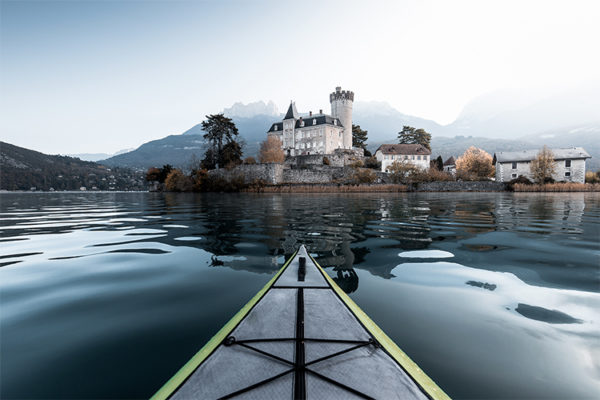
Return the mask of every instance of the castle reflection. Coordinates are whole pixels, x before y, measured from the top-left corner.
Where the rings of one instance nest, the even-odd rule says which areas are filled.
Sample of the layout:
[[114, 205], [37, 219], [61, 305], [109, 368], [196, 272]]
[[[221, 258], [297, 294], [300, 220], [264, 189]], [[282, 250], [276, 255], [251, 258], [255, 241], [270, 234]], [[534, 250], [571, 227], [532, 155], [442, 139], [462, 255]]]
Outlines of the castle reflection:
[[[498, 193], [306, 194], [147, 194], [126, 194], [110, 193], [77, 197], [73, 194], [48, 195], [40, 210], [39, 197], [21, 197], [17, 206], [21, 210], [18, 224], [11, 224], [10, 206], [4, 216], [3, 235], [17, 241], [19, 236], [89, 230], [93, 231], [124, 230], [123, 243], [156, 243], [164, 245], [196, 247], [214, 255], [212, 266], [272, 274], [302, 244], [348, 293], [358, 289], [358, 276], [353, 269], [361, 269], [384, 278], [393, 278], [392, 270], [399, 264], [399, 252], [432, 248], [453, 253], [455, 262], [476, 268], [513, 272], [528, 283], [543, 285], [566, 279], [560, 271], [566, 266], [571, 268], [571, 286], [591, 289], [600, 283], [580, 278], [598, 267], [594, 252], [579, 252], [575, 263], [568, 246], [577, 245], [577, 241], [600, 237], [599, 228], [585, 218], [586, 208], [598, 209], [598, 195], [581, 193], [547, 194]], [[140, 246], [126, 251], [150, 252], [153, 246]], [[540, 236], [556, 238], [550, 243], [538, 240]], [[136, 236], [127, 236], [127, 228], [137, 231]], [[93, 252], [101, 251], [102, 243], [97, 243]]]

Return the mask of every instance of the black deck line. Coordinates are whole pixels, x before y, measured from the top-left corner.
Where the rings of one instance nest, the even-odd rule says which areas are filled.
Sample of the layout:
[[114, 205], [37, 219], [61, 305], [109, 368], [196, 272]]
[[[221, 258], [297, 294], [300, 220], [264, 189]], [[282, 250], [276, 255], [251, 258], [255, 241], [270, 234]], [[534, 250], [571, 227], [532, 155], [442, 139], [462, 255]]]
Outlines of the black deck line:
[[294, 389], [294, 400], [305, 400], [306, 396], [305, 371], [304, 372], [305, 364], [304, 331], [304, 303], [303, 288], [298, 288], [297, 303], [296, 334], [295, 370]]
[[277, 286], [273, 286], [272, 289], [296, 289], [300, 288], [307, 289], [330, 289], [330, 287], [326, 286], [288, 286], [281, 285]]
[[298, 281], [302, 282], [305, 281], [306, 269], [306, 258], [304, 257], [299, 257], [298, 277]]

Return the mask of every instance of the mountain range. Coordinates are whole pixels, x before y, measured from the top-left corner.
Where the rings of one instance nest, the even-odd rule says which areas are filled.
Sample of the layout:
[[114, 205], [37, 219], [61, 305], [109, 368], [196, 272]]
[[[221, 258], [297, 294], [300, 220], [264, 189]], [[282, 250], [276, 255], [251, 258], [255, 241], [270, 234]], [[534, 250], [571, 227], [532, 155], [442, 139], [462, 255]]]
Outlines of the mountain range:
[[[401, 113], [386, 102], [374, 101], [354, 103], [353, 122], [369, 132], [368, 148], [372, 153], [380, 144], [397, 142], [397, 132], [407, 125], [425, 129], [432, 134], [432, 152], [434, 157], [440, 155], [445, 159], [452, 155], [459, 156], [470, 146], [480, 147], [490, 153], [523, 149], [536, 149], [545, 144], [551, 147], [584, 147], [592, 157], [588, 162], [588, 169], [596, 170], [600, 168], [600, 116], [596, 114], [600, 107], [596, 88], [585, 88], [546, 96], [524, 96], [514, 92], [498, 92], [479, 97], [468, 103], [455, 121], [447, 125], [440, 125], [434, 121]], [[198, 124], [179, 135], [172, 135], [145, 143], [135, 150], [108, 158], [100, 163], [110, 166], [123, 166], [145, 168], [170, 164], [181, 167], [186, 167], [203, 157], [204, 147], [202, 125]], [[256, 156], [260, 144], [266, 137], [266, 131], [274, 121], [280, 121], [283, 117], [272, 102], [259, 101], [247, 104], [237, 103], [223, 110], [224, 114], [232, 118], [238, 128], [244, 144], [244, 156]]]

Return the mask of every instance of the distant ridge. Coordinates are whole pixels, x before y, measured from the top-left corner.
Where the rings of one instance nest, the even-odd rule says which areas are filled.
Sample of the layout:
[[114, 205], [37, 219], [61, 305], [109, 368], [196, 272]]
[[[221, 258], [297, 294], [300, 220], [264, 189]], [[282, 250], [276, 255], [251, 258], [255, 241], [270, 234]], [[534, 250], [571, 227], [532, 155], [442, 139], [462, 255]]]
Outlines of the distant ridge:
[[4, 142], [0, 142], [0, 190], [29, 190], [33, 187], [37, 190], [79, 190], [82, 186], [89, 190], [95, 187], [99, 190], [146, 190], [142, 172], [137, 172], [120, 168], [111, 170], [94, 162], [84, 161], [69, 156], [51, 155], [20, 147]]

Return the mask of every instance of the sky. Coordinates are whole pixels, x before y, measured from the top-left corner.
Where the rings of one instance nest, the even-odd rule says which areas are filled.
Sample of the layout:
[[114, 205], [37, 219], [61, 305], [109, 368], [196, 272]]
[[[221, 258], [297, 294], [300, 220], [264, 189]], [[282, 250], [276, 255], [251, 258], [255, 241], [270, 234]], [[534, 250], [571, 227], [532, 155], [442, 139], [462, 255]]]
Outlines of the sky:
[[401, 112], [447, 124], [454, 121], [469, 101], [486, 93], [510, 90], [524, 95], [600, 84], [600, 23], [600, 1], [503, 0], [499, 1], [350, 1], [133, 1], [0, 1], [0, 140], [51, 154], [114, 152], [185, 130], [236, 102], [273, 101], [282, 112], [293, 99], [301, 111], [330, 109], [328, 95], [336, 86], [355, 91], [355, 101], [385, 101]]

